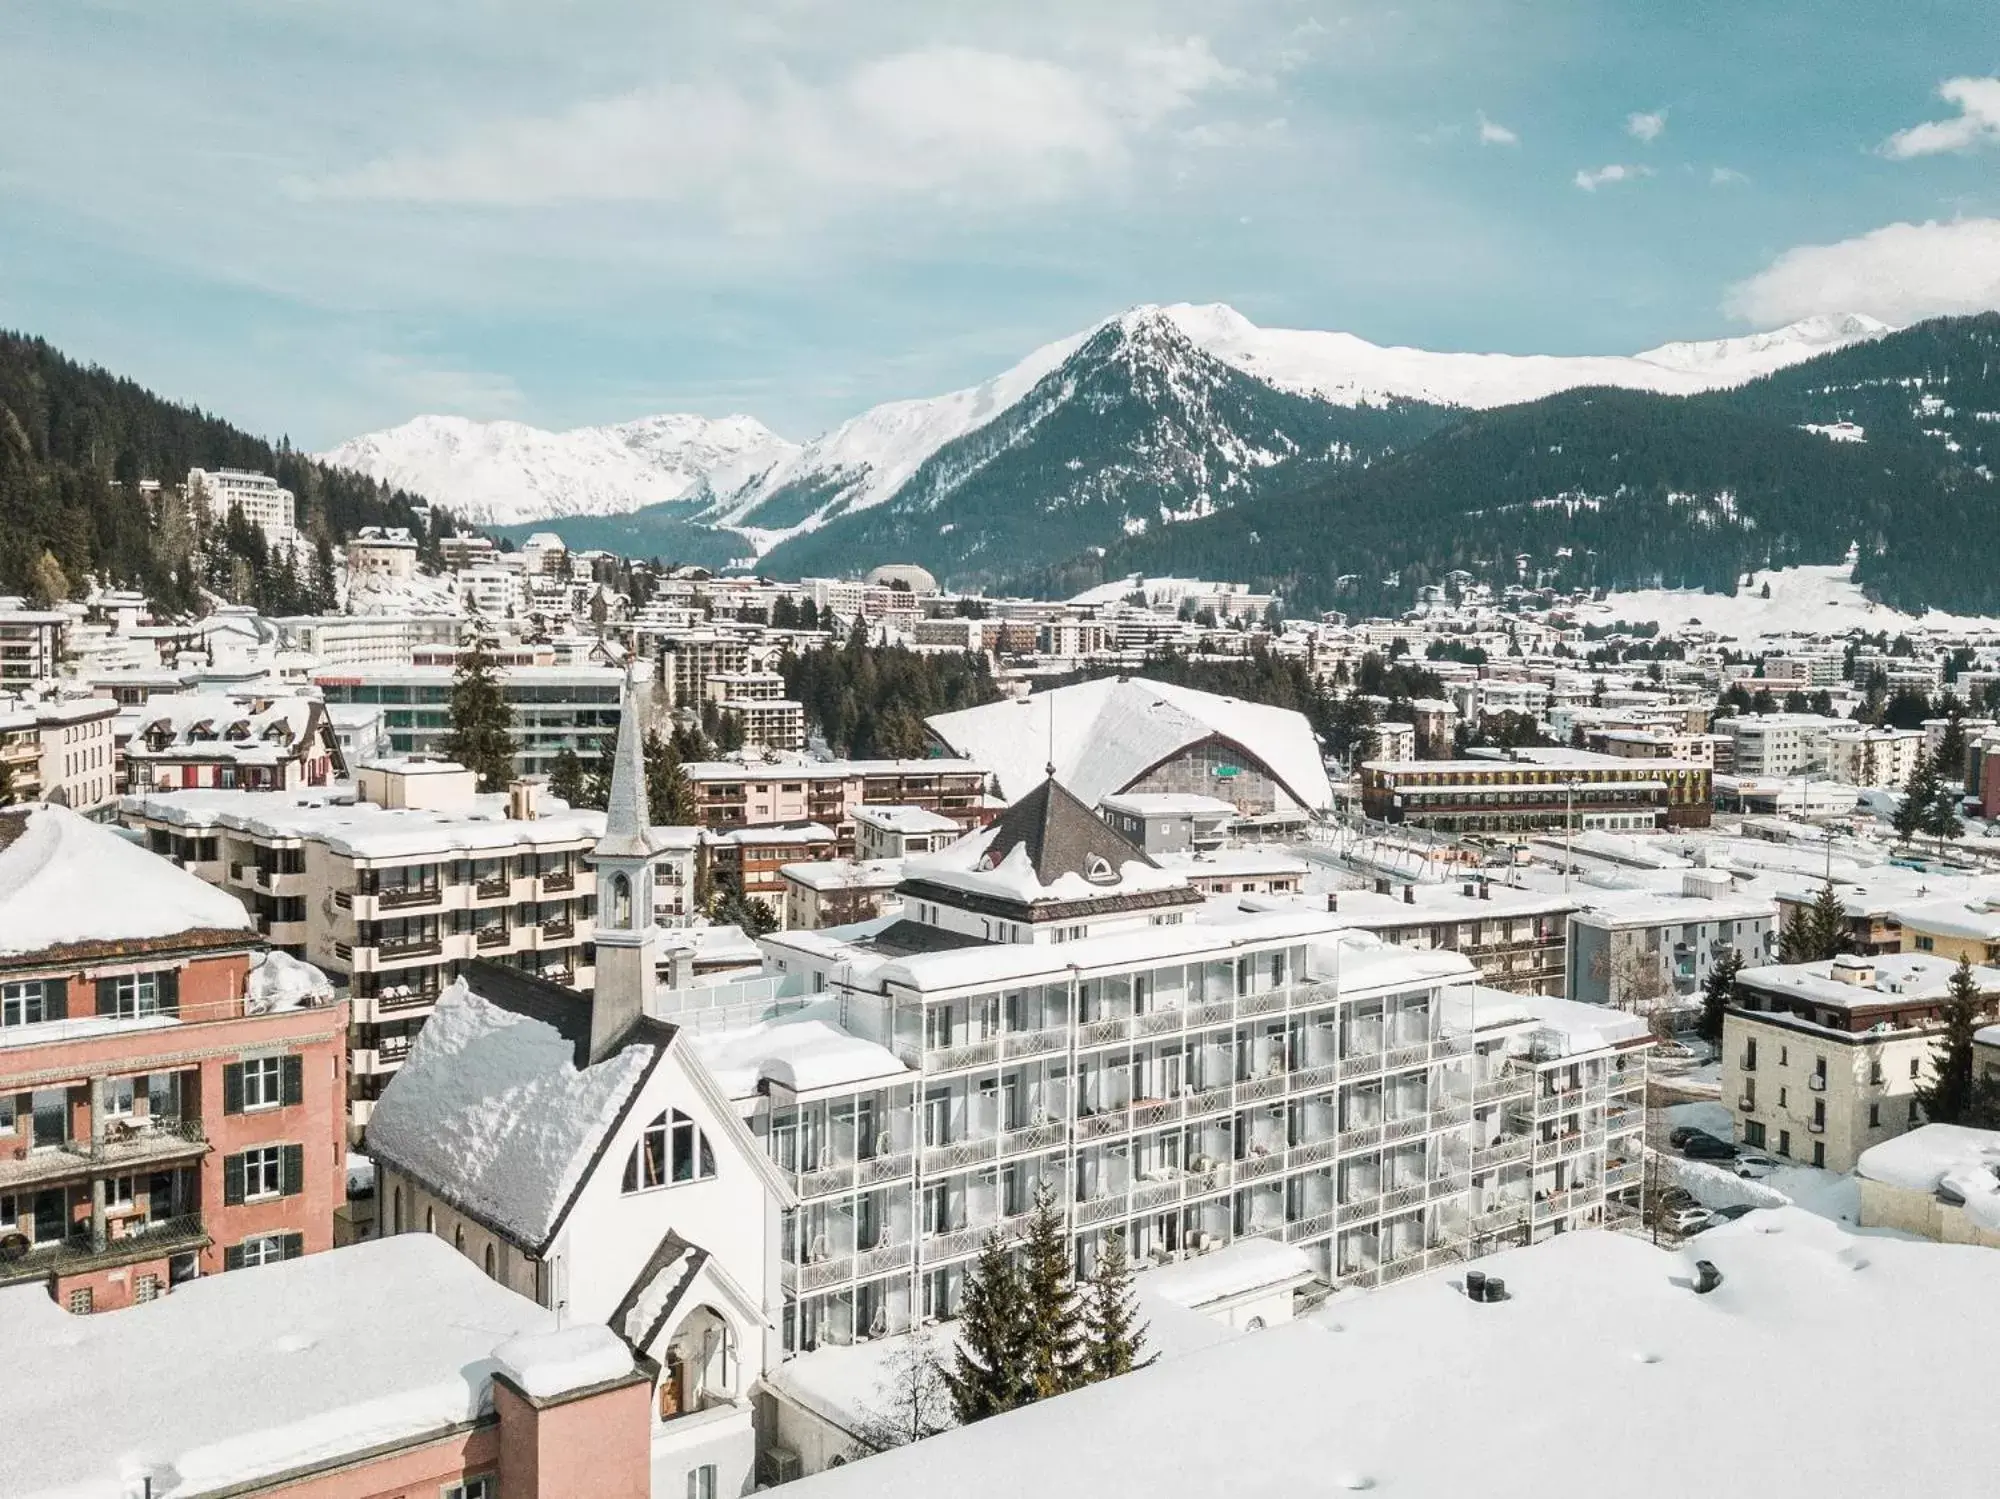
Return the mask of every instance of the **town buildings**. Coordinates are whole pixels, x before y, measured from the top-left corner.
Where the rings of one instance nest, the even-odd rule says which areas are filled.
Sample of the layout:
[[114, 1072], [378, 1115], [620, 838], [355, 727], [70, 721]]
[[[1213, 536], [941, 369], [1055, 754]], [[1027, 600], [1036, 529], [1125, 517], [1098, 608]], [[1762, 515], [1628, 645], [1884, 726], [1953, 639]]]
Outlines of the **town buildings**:
[[1711, 811], [1711, 769], [1701, 762], [1596, 755], [1586, 751], [1522, 750], [1501, 758], [1442, 761], [1365, 761], [1359, 773], [1364, 813], [1372, 819], [1458, 833], [1510, 833], [1566, 827], [1620, 831], [1707, 826]]
[[450, 762], [391, 759], [361, 766], [353, 793], [277, 797], [225, 792], [184, 792], [130, 798], [121, 816], [153, 849], [240, 900], [270, 944], [320, 967], [345, 989], [351, 1000], [351, 1124], [357, 1139], [366, 1129], [375, 1100], [403, 1062], [446, 985], [466, 961], [481, 957], [588, 991], [593, 983], [595, 879], [584, 857], [603, 831], [602, 813], [541, 805], [541, 787], [520, 782], [506, 796], [477, 796], [471, 773]]
[[345, 758], [324, 703], [304, 696], [247, 697], [207, 693], [149, 697], [136, 716], [132, 733], [124, 748], [129, 788], [137, 792], [203, 788], [268, 792], [323, 787], [347, 774]]
[[52, 610], [31, 610], [19, 607], [0, 607], [0, 688], [16, 691], [55, 679], [71, 623], [69, 614]]
[[44, 801], [90, 815], [99, 815], [114, 804], [119, 791], [121, 767], [115, 725], [119, 705], [105, 697], [59, 698], [50, 697], [0, 702], [0, 767], [4, 767], [6, 798], [16, 803]]
[[1727, 874], [1691, 870], [1684, 874], [1678, 895], [1656, 890], [1588, 891], [1580, 895], [1584, 905], [1570, 917], [1567, 992], [1570, 998], [1644, 1012], [1693, 1006], [1716, 963], [1731, 952], [1744, 967], [1761, 967], [1774, 961], [1777, 951], [1776, 906], [1768, 896], [1737, 894]]
[[1826, 768], [1830, 779], [1860, 787], [1901, 787], [1908, 781], [1924, 748], [1925, 736], [1921, 729], [1870, 728], [1854, 726], [1835, 730], [1826, 738]]
[[36, 1281], [73, 1313], [128, 1307], [193, 1278], [327, 1249], [343, 1178], [346, 1012], [253, 965], [254, 930], [239, 903], [116, 834], [57, 806], [0, 811], [0, 1283]]
[[269, 545], [288, 545], [296, 535], [295, 496], [268, 475], [243, 470], [194, 468], [187, 473], [186, 492], [191, 501], [201, 504], [212, 521], [224, 521], [233, 510], [262, 531]]
[[850, 857], [856, 850], [855, 812], [862, 807], [909, 807], [943, 816], [967, 832], [990, 820], [985, 769], [965, 759], [789, 760], [774, 763], [690, 762], [683, 767], [695, 798], [698, 825], [721, 835], [739, 829], [816, 823], [833, 831], [838, 854]]
[[1828, 770], [1828, 735], [1844, 727], [1844, 721], [1815, 714], [1773, 712], [1715, 718], [1712, 732], [1717, 736], [1715, 762], [1718, 771], [1744, 777], [1802, 777]]
[[[515, 769], [518, 775], [548, 775], [562, 750], [571, 750], [589, 768], [600, 762], [604, 742], [615, 729], [625, 672], [610, 666], [534, 667], [509, 665], [496, 671], [502, 692], [514, 715]], [[314, 678], [327, 703], [381, 704], [393, 753], [403, 756], [444, 759], [444, 744], [450, 728], [448, 709], [454, 671], [451, 666], [359, 665], [349, 669], [319, 672]]]
[[1862, 1151], [1853, 1172], [1859, 1188], [1859, 1225], [1919, 1236], [1936, 1242], [2000, 1247], [2000, 1131], [1949, 1124], [1925, 1124]]
[[[1914, 952], [1843, 956], [1816, 962], [1745, 969], [1737, 978], [1741, 1002], [1727, 1011], [1722, 1050], [1722, 1100], [1735, 1115], [1737, 1139], [1748, 1145], [1836, 1172], [1851, 1171], [1864, 1151], [1924, 1123], [1916, 1089], [1927, 1077], [1956, 964], [1939, 957]], [[1989, 1008], [2000, 993], [2000, 969], [1979, 966], [1972, 971]]]

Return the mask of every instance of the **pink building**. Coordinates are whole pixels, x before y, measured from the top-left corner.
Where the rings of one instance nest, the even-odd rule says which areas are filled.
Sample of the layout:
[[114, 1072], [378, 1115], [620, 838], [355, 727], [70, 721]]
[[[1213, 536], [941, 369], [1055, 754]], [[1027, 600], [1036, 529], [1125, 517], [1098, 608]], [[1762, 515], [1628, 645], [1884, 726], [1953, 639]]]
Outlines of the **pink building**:
[[344, 1198], [345, 1005], [280, 991], [253, 952], [258, 939], [240, 902], [106, 828], [54, 806], [0, 812], [0, 1283], [36, 1282], [77, 1314], [149, 1301], [195, 1278], [329, 1249], [334, 1209]]
[[0, 1494], [286, 1495], [299, 1499], [581, 1499], [648, 1499], [651, 1374], [603, 1323], [572, 1324], [496, 1283], [438, 1238], [404, 1235], [184, 1286], [169, 1297], [107, 1317], [77, 1317], [33, 1286], [0, 1287], [0, 1398], [10, 1429], [34, 1439], [0, 1441]]

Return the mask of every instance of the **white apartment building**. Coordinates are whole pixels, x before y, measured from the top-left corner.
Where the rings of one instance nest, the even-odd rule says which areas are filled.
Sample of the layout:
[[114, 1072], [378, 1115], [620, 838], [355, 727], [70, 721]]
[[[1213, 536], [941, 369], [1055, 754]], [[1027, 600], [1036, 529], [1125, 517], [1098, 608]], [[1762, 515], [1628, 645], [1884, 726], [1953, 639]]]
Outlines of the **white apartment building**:
[[888, 861], [923, 855], [941, 850], [957, 840], [964, 831], [959, 822], [940, 813], [915, 806], [859, 806], [852, 811], [856, 856], [863, 860]]
[[595, 880], [583, 857], [602, 832], [602, 812], [542, 809], [534, 783], [520, 783], [505, 796], [477, 796], [471, 773], [448, 762], [388, 760], [359, 767], [355, 788], [328, 788], [314, 794], [193, 791], [128, 797], [121, 808], [124, 825], [144, 832], [150, 847], [241, 900], [270, 944], [320, 967], [350, 996], [350, 1124], [364, 1131], [374, 1101], [406, 1057], [443, 989], [469, 959], [490, 960], [582, 990], [591, 989]]
[[801, 753], [807, 745], [803, 703], [782, 698], [726, 699], [715, 706], [722, 722], [733, 726], [738, 740], [744, 747], [757, 747], [773, 753]]
[[1922, 729], [1865, 728], [1854, 726], [1827, 735], [1827, 775], [1837, 782], [1860, 787], [1901, 787], [1908, 781], [1925, 746], [1925, 735]]
[[1828, 769], [1828, 741], [1831, 734], [1845, 726], [1845, 721], [1812, 714], [1772, 713], [1716, 718], [1712, 731], [1729, 742], [1720, 757], [1730, 763], [1716, 767], [1738, 776], [1799, 776]]
[[[625, 673], [614, 667], [502, 666], [497, 673], [502, 692], [513, 711], [516, 775], [547, 775], [563, 748], [571, 749], [589, 769], [599, 764], [607, 738], [615, 731]], [[381, 704], [393, 754], [414, 758], [442, 758], [449, 730], [449, 704], [455, 668], [451, 666], [369, 665], [319, 672], [313, 678], [327, 703]]]
[[[1742, 1004], [1726, 1012], [1723, 1048], [1722, 1100], [1734, 1112], [1736, 1136], [1743, 1143], [1836, 1172], [1852, 1170], [1863, 1152], [1924, 1122], [1915, 1089], [1928, 1077], [1955, 963], [1929, 954], [1907, 952], [1843, 956], [1817, 962], [1746, 969], [1737, 977]], [[2000, 968], [1979, 967], [1972, 970], [1989, 1006], [2000, 993]]]
[[460, 568], [454, 573], [454, 590], [468, 610], [488, 620], [501, 620], [516, 617], [526, 612], [528, 601], [527, 588], [520, 568], [496, 564]]
[[55, 678], [62, 656], [64, 643], [71, 624], [70, 615], [60, 611], [37, 611], [18, 608], [0, 609], [0, 686], [15, 691]]
[[1585, 906], [1570, 916], [1567, 995], [1573, 999], [1646, 1013], [1662, 1008], [1685, 1008], [1697, 1002], [1703, 985], [1718, 960], [1732, 951], [1745, 967], [1759, 967], [1774, 961], [1777, 939], [1776, 901], [1770, 897], [1737, 894], [1727, 874], [1698, 869], [1684, 873], [1679, 895], [1653, 890], [1581, 890], [1578, 896]]
[[289, 543], [296, 534], [295, 498], [291, 491], [282, 487], [269, 475], [233, 469], [208, 470], [192, 468], [186, 481], [187, 495], [203, 504], [212, 520], [224, 520], [232, 509], [240, 510], [246, 520], [258, 527], [272, 545]]
[[418, 544], [405, 527], [363, 527], [345, 546], [345, 561], [351, 576], [406, 582], [415, 576]]
[[40, 700], [29, 699], [0, 700], [0, 766], [5, 766], [7, 797], [14, 802], [43, 801], [67, 807], [88, 817], [107, 811], [116, 804], [121, 767], [115, 726], [120, 706], [107, 697]]
[[989, 1232], [1018, 1233], [1041, 1184], [1065, 1206], [1077, 1268], [1087, 1273], [1107, 1232], [1119, 1229], [1142, 1266], [1187, 1259], [1238, 1239], [1267, 1237], [1302, 1246], [1327, 1281], [1374, 1285], [1510, 1243], [1593, 1222], [1638, 1188], [1645, 1023], [1590, 1007], [1484, 989], [1459, 954], [1392, 949], [1315, 911], [1218, 911], [1050, 782], [985, 831], [905, 869], [903, 918], [869, 934], [790, 931], [763, 939], [774, 995], [733, 1014], [706, 1004], [701, 992], [661, 996], [662, 1015], [696, 1032], [696, 1046], [802, 1200], [781, 1230], [782, 1336], [787, 1353], [894, 1333], [957, 1311], [968, 1266]]
[[459, 618], [405, 615], [328, 615], [286, 617], [275, 620], [280, 648], [312, 656], [321, 669], [382, 665], [407, 665], [417, 650], [455, 648], [466, 628]]

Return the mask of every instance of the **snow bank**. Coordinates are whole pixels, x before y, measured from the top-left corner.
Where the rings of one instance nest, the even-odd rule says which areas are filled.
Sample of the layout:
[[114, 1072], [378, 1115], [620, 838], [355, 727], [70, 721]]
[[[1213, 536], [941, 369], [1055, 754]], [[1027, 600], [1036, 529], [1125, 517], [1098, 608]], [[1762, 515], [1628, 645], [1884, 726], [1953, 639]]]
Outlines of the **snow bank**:
[[[1731, 596], [1686, 589], [1658, 589], [1611, 593], [1602, 601], [1574, 611], [1581, 622], [1600, 623], [1623, 620], [1635, 623], [1655, 622], [1666, 628], [1685, 626], [1691, 620], [1726, 637], [1748, 639], [1795, 634], [1839, 633], [1857, 627], [1879, 632], [1919, 624], [1936, 628], [1996, 628], [2000, 621], [1951, 615], [1933, 610], [1917, 617], [1868, 600], [1846, 565], [1813, 565], [1757, 572], [1750, 585]], [[1771, 597], [1761, 596], [1767, 584]]]
[[731, 1098], [747, 1098], [759, 1092], [761, 1083], [773, 1082], [797, 1093], [908, 1074], [908, 1068], [891, 1052], [877, 1044], [849, 1034], [832, 1020], [838, 1006], [824, 1003], [781, 1018], [731, 1030], [689, 1036], [689, 1040], [719, 1086]]
[[656, 1047], [636, 1044], [580, 1072], [574, 1065], [575, 1048], [553, 1026], [500, 1008], [477, 995], [460, 979], [444, 992], [402, 1067], [377, 1102], [369, 1123], [369, 1144], [377, 1159], [410, 1175], [533, 1246], [545, 1239], [602, 1137], [655, 1057]]
[[21, 832], [0, 853], [0, 954], [17, 955], [70, 944], [159, 939], [199, 930], [250, 931], [250, 916], [238, 900], [103, 826], [56, 805], [41, 805], [21, 815]]
[[1984, 1228], [2000, 1230], [2000, 1132], [1932, 1122], [1868, 1149], [1860, 1155], [1855, 1171], [1862, 1177], [1907, 1191], [1929, 1194], [1942, 1190], [1961, 1200], [1967, 1216]]
[[1757, 1208], [1775, 1208], [1792, 1206], [1791, 1200], [1780, 1192], [1756, 1180], [1737, 1176], [1732, 1170], [1711, 1162], [1687, 1159], [1662, 1152], [1658, 1154], [1661, 1182], [1683, 1187], [1702, 1205], [1711, 1208], [1742, 1206]]
[[1314, 1275], [1313, 1263], [1301, 1248], [1266, 1239], [1247, 1239], [1179, 1263], [1144, 1272], [1139, 1280], [1150, 1297], [1195, 1309], [1229, 1298], [1274, 1289]]
[[552, 1398], [624, 1377], [634, 1369], [632, 1355], [624, 1343], [606, 1326], [590, 1322], [554, 1331], [525, 1334], [501, 1344], [493, 1353], [498, 1372], [507, 1376], [525, 1393], [537, 1399]]

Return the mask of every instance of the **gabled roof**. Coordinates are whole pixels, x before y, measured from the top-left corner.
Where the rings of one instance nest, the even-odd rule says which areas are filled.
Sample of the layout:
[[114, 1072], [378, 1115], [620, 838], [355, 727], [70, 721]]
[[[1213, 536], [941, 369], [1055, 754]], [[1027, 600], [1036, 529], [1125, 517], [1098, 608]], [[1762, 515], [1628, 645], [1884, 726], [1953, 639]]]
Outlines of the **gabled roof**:
[[469, 980], [462, 977], [444, 992], [403, 1065], [376, 1105], [369, 1122], [369, 1148], [384, 1166], [397, 1170], [532, 1252], [541, 1252], [674, 1036], [674, 1027], [642, 1018], [624, 1046], [597, 1064], [578, 1066], [587, 1059], [588, 1002], [555, 986], [512, 974], [503, 983], [487, 965], [478, 965]]
[[1050, 774], [995, 821], [977, 868], [996, 868], [1016, 846], [1025, 849], [1030, 867], [1042, 885], [1054, 885], [1063, 874], [1077, 874], [1096, 884], [1129, 861], [1159, 867], [1143, 850], [1101, 819]]

